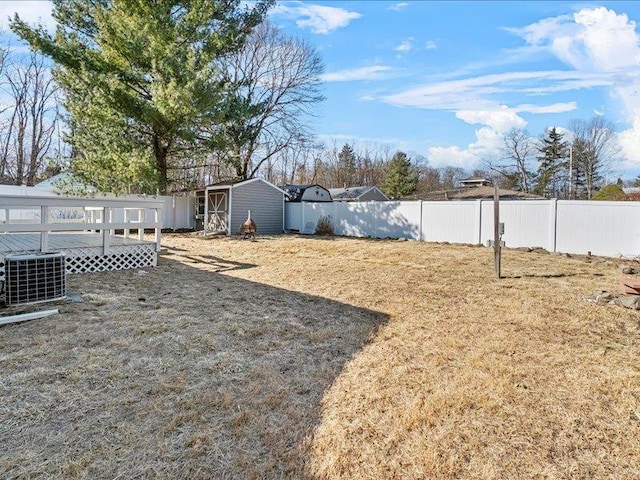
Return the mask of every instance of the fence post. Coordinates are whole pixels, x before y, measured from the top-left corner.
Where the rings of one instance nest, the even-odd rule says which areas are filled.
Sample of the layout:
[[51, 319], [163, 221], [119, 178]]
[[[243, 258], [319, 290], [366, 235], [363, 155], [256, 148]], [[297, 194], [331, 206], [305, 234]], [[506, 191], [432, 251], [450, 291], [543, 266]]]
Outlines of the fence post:
[[157, 208], [154, 208], [154, 223], [156, 223], [154, 233], [155, 236], [156, 250], [158, 253], [161, 249], [161, 227], [158, 227], [159, 217], [159, 213]]
[[419, 220], [419, 241], [423, 241], [423, 201], [420, 201], [420, 205], [419, 214], [420, 215]]
[[[177, 204], [176, 195], [174, 194], [171, 199], [172, 201], [172, 223], [171, 227], [173, 231], [175, 231], [177, 222], [176, 221], [176, 212]], [[145, 222], [146, 220], [146, 210], [145, 212]]]
[[494, 243], [494, 257], [495, 269], [497, 278], [501, 278], [501, 239], [500, 216], [500, 206], [498, 185], [496, 183], [494, 186]]
[[476, 218], [477, 234], [477, 244], [482, 244], [482, 204], [483, 200], [479, 199], [477, 201], [476, 199], [477, 205], [477, 214]]
[[[40, 233], [40, 251], [43, 253], [48, 251], [48, 231], [43, 227]], [[45, 224], [49, 223], [49, 206], [41, 206], [41, 224]]]
[[557, 246], [557, 199], [553, 198], [555, 199], [550, 199], [549, 222], [549, 230], [550, 234], [549, 241], [549, 251], [555, 253]]
[[124, 231], [124, 238], [128, 239], [130, 235], [130, 230], [128, 226], [130, 219], [130, 211], [128, 208], [124, 208], [123, 212], [124, 216], [124, 223], [128, 225], [127, 226]]
[[108, 218], [108, 223], [111, 223], [111, 207], [103, 207], [103, 227], [101, 231], [102, 233], [102, 241], [103, 255], [108, 255], [109, 251], [109, 242], [110, 228], [104, 228]]
[[[146, 223], [147, 209], [138, 208], [138, 221], [141, 223]], [[143, 242], [144, 238], [144, 228], [138, 228], [138, 240]], [[174, 208], [174, 212], [175, 214], [175, 210]]]

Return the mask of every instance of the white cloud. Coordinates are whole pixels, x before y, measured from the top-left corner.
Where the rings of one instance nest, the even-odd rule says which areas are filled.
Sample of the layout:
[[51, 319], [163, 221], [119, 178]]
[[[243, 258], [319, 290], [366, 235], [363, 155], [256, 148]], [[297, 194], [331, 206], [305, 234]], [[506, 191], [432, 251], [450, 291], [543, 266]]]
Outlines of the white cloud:
[[428, 149], [428, 159], [431, 165], [436, 166], [452, 165], [468, 169], [480, 166], [487, 161], [494, 160], [499, 156], [504, 143], [504, 136], [512, 128], [525, 128], [528, 122], [517, 114], [519, 112], [542, 113], [555, 113], [575, 108], [575, 104], [572, 102], [567, 104], [561, 103], [543, 106], [529, 105], [525, 104], [512, 108], [502, 105], [497, 108], [481, 110], [459, 110], [454, 114], [457, 118], [469, 124], [479, 124], [483, 126], [475, 131], [475, 141], [471, 143], [465, 148], [457, 146], [439, 147], [432, 147]]
[[351, 21], [360, 18], [362, 15], [358, 12], [346, 10], [342, 8], [303, 3], [301, 2], [292, 2], [292, 5], [287, 5], [279, 4], [270, 11], [271, 15], [281, 15], [296, 20], [296, 25], [301, 28], [309, 28], [313, 33], [322, 34], [327, 34], [335, 30], [348, 26]]
[[13, 18], [14, 14], [17, 12], [21, 19], [28, 23], [33, 25], [37, 24], [41, 24], [48, 30], [54, 30], [56, 23], [52, 16], [52, 1], [0, 1], [0, 27], [4, 30], [9, 30], [9, 18]]
[[557, 133], [563, 135], [564, 140], [567, 141], [572, 141], [574, 137], [574, 132], [567, 128], [562, 126], [556, 125], [548, 125], [546, 129], [545, 128], [545, 132], [554, 128], [556, 129]]
[[635, 112], [635, 117], [630, 128], [619, 133], [618, 136], [618, 142], [622, 154], [637, 167], [640, 162], [640, 109]]
[[566, 15], [545, 19], [525, 27], [507, 30], [521, 37], [532, 47], [545, 47], [558, 58], [569, 65], [580, 70], [610, 71], [622, 68], [637, 67], [640, 57], [640, 47], [638, 36], [635, 31], [636, 25], [634, 21], [630, 21], [626, 14], [619, 14], [604, 7], [590, 9], [582, 9], [572, 16]]
[[[381, 100], [392, 105], [455, 112], [456, 117], [468, 123], [484, 125], [476, 133], [476, 139], [465, 148], [455, 147], [431, 147], [429, 157], [434, 163], [447, 157], [449, 162], [477, 163], [482, 157], [488, 155], [499, 137], [512, 126], [521, 128], [526, 123], [519, 113], [542, 114], [556, 114], [576, 110], [577, 102], [571, 101], [546, 104], [523, 103], [504, 107], [505, 99], [518, 95], [530, 98], [600, 87], [608, 88], [612, 97], [622, 104], [622, 110], [631, 126], [619, 135], [621, 149], [627, 157], [640, 164], [640, 76], [638, 70], [640, 63], [640, 36], [636, 31], [636, 23], [624, 15], [603, 7], [582, 9], [573, 14], [544, 19], [519, 29], [507, 29], [523, 38], [527, 45], [508, 55], [512, 64], [520, 58], [531, 58], [550, 53], [568, 66], [569, 70], [531, 71], [519, 71], [457, 78], [431, 82], [382, 96]], [[457, 75], [469, 75], [466, 71]]]
[[430, 166], [437, 167], [452, 166], [464, 168], [466, 169], [476, 164], [480, 161], [470, 149], [464, 150], [457, 146], [451, 146], [447, 147], [438, 146], [428, 148], [427, 158]]
[[577, 107], [577, 103], [574, 101], [570, 102], [563, 102], [545, 105], [521, 104], [513, 108], [517, 112], [524, 112], [538, 114], [563, 113], [575, 110]]
[[627, 14], [618, 14], [614, 11], [602, 7], [591, 10], [585, 9], [578, 12], [574, 15], [575, 23], [583, 27], [577, 39], [594, 67], [598, 70], [608, 71], [620, 68], [632, 67], [637, 69], [640, 58], [640, 45], [639, 38], [635, 31], [636, 25], [634, 21], [629, 21]]
[[504, 134], [512, 128], [524, 128], [527, 123], [524, 119], [519, 116], [515, 110], [503, 105], [499, 109], [489, 110], [461, 110], [456, 112], [456, 117], [470, 124], [482, 124], [487, 126], [497, 134]]
[[525, 40], [527, 44], [534, 46], [547, 45], [552, 47], [554, 39], [570, 35], [575, 35], [579, 29], [573, 22], [573, 17], [570, 15], [560, 15], [562, 16], [547, 18], [527, 26], [519, 28], [505, 28], [505, 30], [521, 37]]
[[432, 166], [438, 167], [450, 165], [469, 169], [480, 166], [487, 161], [494, 160], [499, 153], [503, 143], [504, 136], [489, 126], [484, 126], [475, 131], [476, 140], [468, 145], [465, 149], [456, 146], [442, 147], [440, 146], [428, 148], [427, 159]]
[[351, 81], [374, 80], [379, 80], [384, 72], [388, 72], [393, 69], [389, 66], [379, 65], [363, 67], [353, 69], [326, 73], [320, 76], [320, 80], [326, 82], [342, 82]]
[[[502, 102], [494, 99], [502, 94], [513, 94], [542, 95], [554, 92], [575, 90], [581, 88], [610, 85], [612, 81], [610, 75], [597, 73], [588, 74], [572, 71], [553, 70], [548, 71], [510, 72], [429, 83], [392, 94], [381, 97], [384, 102], [398, 106], [440, 110], [485, 110], [498, 108]], [[532, 113], [537, 113], [533, 105], [526, 110]], [[569, 102], [562, 108], [569, 109]]]
[[[510, 29], [510, 31], [522, 37], [531, 48], [544, 48], [583, 75], [608, 75], [610, 80], [608, 85], [611, 89], [611, 96], [621, 102], [624, 118], [632, 126], [619, 135], [619, 141], [622, 152], [628, 159], [640, 164], [640, 77], [637, 72], [640, 61], [640, 36], [636, 31], [636, 22], [629, 19], [627, 15], [603, 7], [582, 9], [570, 16], [563, 16], [545, 19], [520, 29]], [[580, 85], [580, 80], [575, 79], [573, 86], [584, 88], [588, 85]], [[596, 115], [605, 113], [601, 111], [593, 110]]]
[[399, 11], [405, 9], [409, 4], [406, 2], [401, 2], [390, 6], [390, 7], [387, 8], [390, 10]]
[[408, 39], [404, 40], [398, 45], [394, 48], [394, 50], [402, 53], [406, 53], [412, 50], [413, 48], [413, 37], [409, 37]]
[[430, 40], [426, 42], [425, 47], [426, 50], [433, 50], [438, 48], [437, 42], [433, 40]]
[[469, 124], [479, 124], [484, 125], [475, 131], [475, 141], [471, 143], [464, 149], [456, 146], [443, 147], [439, 146], [429, 148], [427, 157], [431, 165], [438, 167], [448, 165], [457, 166], [468, 169], [478, 166], [486, 161], [495, 159], [503, 145], [505, 134], [512, 128], [524, 128], [528, 123], [519, 116], [515, 110], [504, 105], [496, 109], [486, 110], [461, 110], [456, 112], [456, 117]]

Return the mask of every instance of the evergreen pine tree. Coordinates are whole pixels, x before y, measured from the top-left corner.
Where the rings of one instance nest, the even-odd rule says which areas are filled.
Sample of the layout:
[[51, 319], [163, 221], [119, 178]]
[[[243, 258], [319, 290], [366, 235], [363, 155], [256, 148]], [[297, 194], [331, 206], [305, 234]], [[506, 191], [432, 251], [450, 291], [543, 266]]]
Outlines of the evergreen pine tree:
[[338, 155], [338, 179], [339, 187], [349, 187], [356, 186], [357, 181], [356, 176], [356, 157], [352, 148], [349, 144], [345, 144]]
[[535, 192], [539, 195], [550, 197], [556, 197], [564, 194], [567, 172], [567, 154], [568, 150], [566, 142], [563, 142], [563, 134], [559, 133], [554, 126], [547, 133], [538, 150], [541, 154], [538, 158], [539, 163], [537, 181]]
[[392, 199], [396, 199], [414, 194], [416, 192], [418, 184], [418, 175], [416, 170], [407, 156], [404, 152], [398, 151], [390, 161], [383, 185], [383, 192]]
[[[53, 15], [59, 24], [53, 37], [41, 27], [31, 27], [16, 15], [11, 22], [11, 29], [35, 49], [56, 61], [56, 79], [66, 93], [66, 108], [71, 117], [73, 136], [70, 140], [84, 160], [84, 167], [96, 178], [110, 176], [109, 172], [119, 173], [124, 179], [138, 172], [143, 175], [142, 184], [147, 184], [149, 171], [153, 172], [155, 186], [163, 193], [168, 189], [175, 155], [201, 147], [210, 148], [217, 138], [202, 133], [215, 131], [215, 126], [223, 123], [228, 115], [226, 100], [233, 97], [233, 85], [218, 80], [216, 60], [239, 49], [252, 29], [261, 22], [272, 0], [259, 0], [248, 8], [241, 8], [239, 0], [159, 0], [152, 2], [145, 0], [53, 0]], [[144, 168], [119, 168], [119, 162], [124, 166], [145, 163]]]

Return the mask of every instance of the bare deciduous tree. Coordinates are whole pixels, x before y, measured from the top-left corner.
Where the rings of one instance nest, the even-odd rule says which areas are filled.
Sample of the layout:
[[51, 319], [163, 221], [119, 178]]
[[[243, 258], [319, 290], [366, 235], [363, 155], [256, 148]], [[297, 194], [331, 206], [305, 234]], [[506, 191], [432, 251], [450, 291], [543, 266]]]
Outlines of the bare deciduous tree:
[[0, 178], [19, 185], [25, 183], [32, 186], [47, 166], [46, 161], [56, 134], [56, 128], [58, 120], [58, 100], [56, 96], [58, 89], [42, 56], [32, 53], [26, 61], [19, 61], [15, 58], [7, 62], [3, 72], [4, 91], [11, 99], [13, 104], [2, 112], [3, 117], [0, 124]]
[[530, 168], [532, 157], [536, 150], [536, 146], [526, 130], [518, 128], [513, 128], [507, 132], [504, 138], [504, 144], [502, 150], [503, 160], [495, 164], [489, 163], [489, 168], [508, 178], [513, 176], [517, 181], [517, 188], [522, 191], [526, 192], [530, 192], [531, 188], [531, 182], [533, 174]]
[[512, 128], [505, 135], [503, 139], [503, 145], [500, 151], [500, 158], [496, 160], [486, 160], [486, 167], [488, 171], [483, 173], [484, 176], [490, 177], [504, 188], [515, 189], [526, 192], [531, 191], [533, 174], [530, 168], [530, 164], [533, 154], [536, 150], [536, 146], [526, 130], [518, 128]]
[[229, 84], [237, 87], [226, 125], [219, 126], [219, 132], [211, 132], [221, 136], [228, 158], [238, 178], [253, 178], [263, 164], [285, 149], [307, 144], [312, 140], [312, 135], [307, 125], [315, 105], [323, 99], [319, 91], [319, 77], [323, 69], [320, 57], [310, 45], [299, 39], [287, 37], [271, 24], [264, 22], [253, 31], [242, 51], [224, 60], [221, 64], [224, 78]]
[[574, 133], [573, 148], [573, 166], [576, 170], [577, 187], [581, 187], [585, 189], [586, 198], [591, 199], [595, 190], [609, 169], [612, 161], [618, 153], [618, 148], [615, 138], [615, 130], [613, 125], [605, 118], [601, 116], [596, 116], [588, 120], [574, 119], [569, 126]]

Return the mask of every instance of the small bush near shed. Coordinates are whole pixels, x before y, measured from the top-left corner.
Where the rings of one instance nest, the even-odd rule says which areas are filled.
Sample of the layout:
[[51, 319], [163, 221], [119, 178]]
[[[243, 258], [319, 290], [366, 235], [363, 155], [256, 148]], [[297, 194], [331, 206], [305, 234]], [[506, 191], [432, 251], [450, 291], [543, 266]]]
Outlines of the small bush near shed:
[[315, 231], [315, 235], [334, 235], [334, 229], [333, 224], [329, 216], [321, 216], [318, 220]]

